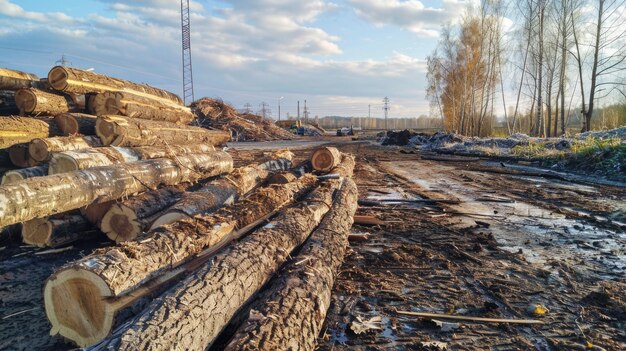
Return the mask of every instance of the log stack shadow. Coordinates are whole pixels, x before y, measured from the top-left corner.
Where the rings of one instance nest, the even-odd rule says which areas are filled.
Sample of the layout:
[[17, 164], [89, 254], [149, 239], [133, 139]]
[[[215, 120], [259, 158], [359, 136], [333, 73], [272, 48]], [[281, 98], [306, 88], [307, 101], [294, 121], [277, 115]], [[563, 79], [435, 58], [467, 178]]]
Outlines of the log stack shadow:
[[[32, 246], [32, 255], [68, 252], [67, 260], [57, 259], [52, 267], [34, 267], [32, 285], [41, 284], [43, 296], [16, 290], [13, 300], [25, 299], [46, 315], [51, 340], [38, 343], [21, 340], [20, 347], [39, 348], [42, 344], [95, 349], [205, 350], [219, 339], [228, 341], [227, 349], [314, 349], [330, 300], [330, 292], [343, 257], [357, 204], [356, 184], [351, 179], [355, 164], [355, 158], [329, 146], [313, 153], [313, 159], [296, 165], [293, 153], [282, 149], [234, 169], [233, 156], [220, 148], [232, 137], [229, 131], [194, 126], [194, 114], [175, 94], [153, 87], [66, 67], [53, 67], [46, 80], [18, 71], [0, 70], [0, 90], [10, 91], [21, 116], [0, 116], [0, 147], [6, 148], [0, 190], [0, 228], [21, 228], [23, 243]], [[281, 327], [281, 337], [272, 337], [265, 332]], [[295, 331], [293, 323], [306, 324], [306, 328]], [[20, 336], [0, 333], [5, 339]], [[27, 314], [20, 320], [28, 323]]]

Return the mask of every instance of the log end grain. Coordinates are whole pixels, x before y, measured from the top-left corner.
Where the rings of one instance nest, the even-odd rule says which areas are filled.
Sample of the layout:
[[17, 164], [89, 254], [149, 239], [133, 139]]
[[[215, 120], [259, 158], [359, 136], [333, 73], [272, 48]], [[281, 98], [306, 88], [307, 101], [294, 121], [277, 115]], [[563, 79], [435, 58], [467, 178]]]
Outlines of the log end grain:
[[36, 109], [37, 105], [37, 96], [32, 90], [28, 89], [21, 89], [16, 92], [15, 97], [16, 104], [19, 110], [27, 113], [31, 113]]
[[17, 144], [9, 147], [9, 158], [12, 164], [18, 167], [25, 168], [35, 166], [38, 162], [33, 159], [32, 158], [29, 153], [29, 148], [28, 144]]
[[0, 186], [1, 185], [11, 184], [19, 181], [25, 179], [25, 178], [22, 173], [11, 170], [4, 173], [0, 182]]
[[50, 156], [50, 154], [48, 146], [44, 140], [39, 138], [31, 141], [28, 146], [28, 152], [31, 158], [36, 161], [47, 161]]
[[114, 311], [110, 304], [102, 301], [113, 294], [102, 279], [94, 273], [86, 270], [70, 268], [56, 272], [45, 284], [44, 293], [44, 299], [46, 314], [52, 326], [51, 335], [58, 334], [74, 342], [79, 346], [84, 347], [91, 345], [101, 340], [109, 334], [113, 325]]
[[127, 207], [121, 204], [115, 204], [106, 212], [102, 218], [100, 225], [100, 229], [112, 240], [116, 242], [121, 242], [133, 240], [142, 233], [142, 227], [139, 219], [134, 211]]
[[52, 155], [49, 165], [49, 169], [48, 174], [50, 175], [63, 173], [76, 171], [80, 169], [79, 165], [74, 158], [68, 155], [61, 153], [56, 153]]
[[41, 247], [45, 247], [47, 242], [49, 241], [52, 234], [52, 226], [50, 222], [45, 218], [40, 218], [27, 221], [22, 223], [22, 239], [25, 244], [30, 245]]
[[49, 71], [48, 76], [48, 84], [53, 88], [57, 90], [64, 91], [67, 86], [67, 81], [69, 77], [69, 73], [64, 67], [60, 66], [55, 66]]
[[336, 148], [332, 147], [323, 147], [314, 151], [311, 158], [311, 163], [314, 169], [318, 171], [325, 172], [329, 171], [340, 164], [341, 160], [341, 153]]
[[188, 216], [188, 215], [181, 211], [168, 211], [162, 215], [157, 218], [150, 226], [147, 230], [153, 230], [167, 224], [172, 223], [185, 219], [192, 218]]

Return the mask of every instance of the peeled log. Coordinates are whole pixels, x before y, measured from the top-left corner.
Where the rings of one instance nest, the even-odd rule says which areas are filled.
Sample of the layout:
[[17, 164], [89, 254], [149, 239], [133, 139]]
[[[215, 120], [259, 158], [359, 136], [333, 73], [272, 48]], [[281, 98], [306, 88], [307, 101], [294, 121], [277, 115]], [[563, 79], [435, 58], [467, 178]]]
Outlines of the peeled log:
[[170, 185], [197, 180], [230, 172], [232, 168], [232, 158], [225, 152], [216, 152], [209, 154], [194, 154], [177, 157], [176, 161], [161, 159], [142, 161], [121, 165], [94, 168], [75, 172], [32, 178], [13, 184], [0, 186], [0, 227], [71, 210], [86, 206], [96, 201], [103, 202], [117, 199], [154, 188], [160, 185]]
[[29, 178], [36, 177], [40, 177], [48, 175], [48, 164], [43, 164], [43, 165], [25, 168], [10, 170], [4, 173], [1, 180], [0, 185], [10, 184]]
[[347, 178], [340, 194], [319, 227], [315, 230], [299, 252], [281, 272], [286, 272], [274, 278], [266, 290], [252, 307], [248, 318], [240, 327], [226, 349], [230, 351], [239, 350], [315, 350], [317, 338], [320, 334], [331, 300], [332, 287], [343, 260], [348, 241], [348, 235], [353, 222], [352, 218], [357, 208], [358, 193], [356, 185], [351, 179]]
[[25, 244], [41, 247], [57, 247], [65, 245], [81, 239], [94, 237], [95, 231], [87, 231], [93, 227], [81, 215], [68, 215], [60, 218], [43, 218], [33, 219], [22, 223], [22, 237]]
[[7, 116], [5, 117], [0, 117], [0, 149], [9, 147], [16, 144], [28, 142], [36, 138], [45, 138], [51, 136], [59, 135], [59, 130], [58, 129], [51, 119], [22, 117]]
[[70, 93], [81, 94], [94, 93], [92, 92], [101, 93], [111, 91], [122, 91], [132, 93], [144, 97], [158, 100], [165, 104], [178, 105], [183, 105], [183, 101], [175, 94], [156, 88], [147, 85], [139, 84], [98, 74], [91, 72], [67, 67], [57, 66], [52, 68], [48, 74], [48, 82], [54, 89]]
[[154, 220], [149, 229], [154, 229], [166, 224], [187, 218], [191, 218], [197, 214], [208, 213], [214, 211], [223, 206], [232, 204], [239, 199], [239, 197], [253, 189], [274, 172], [284, 170], [291, 167], [291, 160], [284, 158], [277, 158], [258, 165], [253, 165], [237, 168], [226, 177], [209, 183], [197, 191], [185, 193], [181, 199]]
[[18, 90], [24, 88], [44, 88], [44, 85], [36, 75], [15, 70], [12, 70], [4, 68], [0, 68], [0, 90]]
[[195, 154], [210, 153], [215, 150], [213, 146], [204, 144], [199, 144], [187, 146], [173, 145], [169, 147], [152, 147], [148, 146], [144, 147], [129, 148], [117, 147], [101, 147], [61, 152], [53, 154], [51, 158], [49, 174], [56, 174], [91, 168], [138, 161], [160, 158], [165, 158], [174, 159], [178, 156], [188, 154]]
[[289, 257], [290, 253], [303, 242], [320, 223], [332, 206], [335, 191], [342, 185], [343, 179], [326, 181], [303, 201], [285, 210], [267, 225], [249, 235], [212, 259], [212, 263], [203, 265], [195, 272], [177, 284], [161, 297], [153, 300], [144, 311], [131, 322], [129, 327], [121, 330], [98, 346], [99, 349], [136, 350], [169, 350], [173, 349], [196, 350], [203, 350], [207, 349], [235, 314], [271, 277]]
[[103, 145], [122, 146], [157, 146], [180, 145], [198, 144], [221, 145], [230, 140], [230, 134], [224, 131], [210, 130], [198, 127], [179, 125], [168, 122], [153, 121], [120, 116], [99, 116], [96, 123], [96, 133], [102, 141]]
[[199, 215], [191, 220], [184, 220], [163, 227], [139, 237], [136, 241], [125, 242], [67, 265], [56, 271], [45, 284], [44, 293], [46, 313], [52, 325], [52, 334], [60, 334], [81, 346], [91, 345], [104, 339], [112, 331], [120, 310], [151, 291], [151, 281], [169, 281], [181, 272], [171, 271], [185, 264], [193, 257], [205, 250], [228, 242], [234, 234], [259, 223], [311, 190], [318, 181], [312, 176], [304, 176], [296, 182], [257, 190], [246, 199], [230, 207], [222, 209], [211, 215]]
[[63, 95], [44, 91], [38, 89], [31, 88], [27, 89], [21, 89], [16, 92], [15, 99], [17, 107], [22, 111], [29, 114], [43, 114], [54, 115], [71, 111], [79, 109], [78, 108], [71, 99]]
[[86, 135], [95, 135], [96, 116], [94, 115], [79, 113], [65, 113], [54, 116], [54, 119], [57, 124], [59, 128], [65, 136]]
[[312, 155], [311, 162], [313, 169], [323, 172], [327, 172], [340, 164], [341, 158], [341, 154], [337, 148], [333, 147], [321, 147], [323, 148], [316, 149]]
[[86, 149], [102, 146], [100, 140], [94, 136], [75, 136], [71, 137], [63, 137], [39, 138], [32, 140], [29, 144], [28, 148], [30, 156], [36, 161], [42, 162], [50, 159], [52, 153], [59, 152]]
[[159, 121], [165, 121], [180, 124], [189, 124], [194, 118], [194, 116], [189, 108], [184, 106], [178, 105], [164, 104], [156, 100], [124, 92], [106, 92], [97, 94], [93, 102], [96, 114], [100, 116], [105, 115], [120, 115], [129, 117]]
[[33, 167], [38, 165], [38, 162], [33, 159], [30, 155], [28, 151], [28, 144], [18, 144], [10, 146], [8, 150], [9, 156], [10, 161], [14, 166], [24, 168], [28, 168]]

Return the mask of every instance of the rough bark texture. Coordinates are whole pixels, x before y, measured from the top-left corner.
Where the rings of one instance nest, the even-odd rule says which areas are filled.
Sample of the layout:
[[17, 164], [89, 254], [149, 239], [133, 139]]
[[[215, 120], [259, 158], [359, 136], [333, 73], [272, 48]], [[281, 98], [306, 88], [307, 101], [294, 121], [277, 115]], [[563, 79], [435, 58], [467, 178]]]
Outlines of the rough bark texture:
[[7, 90], [0, 90], [0, 115], [3, 116], [14, 115], [18, 115], [20, 112], [15, 102], [15, 92]]
[[13, 165], [17, 167], [26, 168], [37, 166], [39, 162], [35, 161], [30, 155], [28, 149], [28, 144], [16, 144], [9, 147], [8, 151], [10, 160]]
[[225, 350], [315, 350], [317, 337], [321, 331], [327, 311], [330, 305], [332, 288], [338, 271], [342, 263], [348, 241], [348, 235], [353, 222], [352, 218], [357, 208], [358, 193], [356, 184], [347, 177], [344, 185], [332, 208], [320, 225], [313, 233], [300, 251], [270, 284], [266, 292], [261, 295], [253, 306], [247, 319], [238, 330]]
[[154, 229], [160, 226], [186, 218], [191, 218], [197, 214], [208, 213], [216, 210], [225, 205], [229, 205], [238, 200], [240, 196], [250, 191], [268, 177], [273, 172], [284, 170], [291, 167], [291, 160], [283, 158], [278, 158], [258, 165], [252, 165], [238, 168], [222, 179], [209, 183], [198, 191], [185, 193], [180, 200], [155, 219], [151, 225], [150, 229]]
[[55, 121], [62, 132], [64, 136], [87, 135], [95, 135], [95, 130], [96, 116], [94, 115], [79, 113], [65, 113], [54, 116]]
[[132, 197], [127, 200], [112, 205], [108, 211], [104, 214], [99, 224], [99, 228], [112, 240], [119, 242], [133, 240], [143, 232], [154, 219], [154, 216], [159, 214], [164, 210], [176, 203], [182, 196], [185, 191], [185, 186], [172, 186], [148, 192]]
[[16, 144], [28, 142], [36, 138], [45, 138], [51, 136], [59, 135], [56, 125], [50, 119], [21, 117], [8, 116], [6, 117], [0, 117], [0, 148], [6, 148]]
[[142, 161], [127, 164], [103, 167], [44, 177], [32, 178], [10, 185], [0, 186], [0, 227], [71, 210], [86, 206], [96, 201], [101, 202], [117, 199], [161, 185], [170, 185], [192, 181], [232, 171], [232, 158], [224, 152], [216, 152], [211, 154], [187, 155], [178, 157], [176, 161], [161, 159]]
[[76, 94], [97, 93], [101, 93], [109, 91], [124, 91], [144, 97], [161, 101], [168, 104], [183, 105], [182, 100], [176, 95], [172, 93], [146, 85], [138, 84], [127, 81], [73, 68], [57, 66], [52, 68], [48, 74], [48, 82], [53, 88], [58, 90]]
[[341, 154], [337, 148], [333, 147], [322, 147], [314, 151], [311, 157], [311, 162], [313, 169], [323, 172], [328, 172], [339, 164], [341, 160]]
[[193, 121], [194, 116], [189, 108], [182, 106], [160, 103], [159, 101], [124, 92], [107, 92], [96, 95], [93, 101], [96, 115], [121, 115], [136, 118], [171, 122], [179, 124], [188, 124]]
[[50, 160], [52, 153], [77, 150], [88, 149], [94, 147], [98, 147], [102, 146], [100, 140], [94, 136], [74, 136], [70, 137], [36, 138], [30, 142], [28, 148], [30, 156], [36, 161], [41, 162]]
[[196, 272], [177, 284], [162, 297], [154, 300], [132, 323], [128, 329], [123, 330], [104, 342], [101, 346], [122, 350], [136, 350], [140, 349], [161, 350], [181, 349], [204, 350], [211, 344], [241, 306], [253, 296], [288, 258], [290, 253], [308, 237], [332, 206], [334, 193], [341, 184], [341, 180], [330, 180], [311, 193], [307, 199], [286, 210], [270, 223], [243, 239], [228, 250], [216, 256], [211, 265], [205, 265]]
[[4, 185], [13, 183], [29, 178], [46, 176], [48, 173], [48, 164], [42, 164], [44, 165], [25, 168], [20, 169], [10, 170], [4, 173], [1, 180], [0, 185]]
[[101, 139], [104, 145], [121, 146], [158, 146], [198, 144], [221, 145], [229, 141], [231, 135], [227, 132], [203, 129], [198, 127], [178, 125], [173, 123], [146, 120], [120, 116], [99, 116], [96, 125], [96, 133]]
[[125, 163], [160, 158], [167, 158], [175, 160], [177, 156], [188, 154], [201, 154], [214, 152], [214, 147], [210, 145], [201, 144], [187, 146], [173, 145], [169, 147], [138, 147], [134, 148], [112, 147], [102, 147], [62, 152], [53, 154], [50, 163], [50, 169], [49, 174], [56, 174], [91, 168], [95, 167], [108, 166], [120, 163]]
[[44, 85], [36, 75], [19, 71], [2, 68], [0, 68], [0, 90], [18, 90], [24, 88], [44, 88]]
[[22, 236], [25, 244], [41, 247], [51, 247], [53, 248], [66, 245], [81, 239], [89, 238], [93, 238], [97, 232], [87, 230], [92, 229], [92, 225], [88, 222], [80, 215], [67, 215], [59, 218], [43, 218], [30, 220], [22, 223]]
[[[184, 220], [163, 227], [139, 237], [137, 241], [125, 242], [109, 249], [102, 250], [59, 269], [45, 284], [45, 305], [48, 316], [53, 326], [52, 333], [58, 333], [82, 345], [89, 345], [101, 340], [111, 332], [118, 309], [114, 302], [107, 302], [103, 297], [119, 297], [130, 296], [153, 278], [168, 276], [172, 268], [185, 263], [195, 255], [228, 239], [231, 234], [263, 219], [307, 193], [313, 188], [317, 181], [314, 176], [305, 176], [294, 183], [257, 190], [248, 198], [230, 207], [222, 209], [211, 215], [199, 215], [191, 220]], [[89, 300], [77, 306], [76, 302], [83, 295], [91, 296]], [[72, 310], [63, 308], [69, 305], [75, 306]], [[81, 291], [75, 291], [75, 286], [81, 286]]]
[[283, 171], [285, 172], [280, 172], [272, 176], [267, 180], [268, 184], [286, 184], [293, 181], [297, 179], [297, 176], [292, 173], [293, 172], [287, 171]]
[[54, 93], [33, 88], [26, 89], [21, 89], [16, 92], [15, 97], [16, 105], [22, 112], [35, 115], [40, 114], [54, 115], [78, 110], [78, 106], [72, 101], [72, 99], [62, 94]]

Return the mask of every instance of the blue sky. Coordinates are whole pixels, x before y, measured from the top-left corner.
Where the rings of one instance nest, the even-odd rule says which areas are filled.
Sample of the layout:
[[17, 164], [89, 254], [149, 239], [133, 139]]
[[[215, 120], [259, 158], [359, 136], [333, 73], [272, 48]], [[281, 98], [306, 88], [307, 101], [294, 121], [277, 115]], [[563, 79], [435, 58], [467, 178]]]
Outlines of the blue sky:
[[[195, 97], [220, 97], [240, 108], [247, 102], [256, 107], [263, 101], [268, 102], [277, 118], [277, 99], [283, 96], [281, 108], [284, 117], [287, 112], [295, 115], [297, 102], [306, 100], [313, 115], [365, 116], [371, 103], [373, 116], [382, 116], [382, 97], [389, 96], [392, 103], [391, 117], [412, 117], [430, 112], [425, 96], [425, 58], [434, 48], [441, 25], [457, 21], [468, 0], [419, 1], [415, 0], [349, 0], [335, 1], [313, 0], [223, 0], [219, 1], [192, 1], [192, 51], [194, 70]], [[138, 0], [134, 1], [98, 0], [0, 0], [0, 66], [27, 71], [43, 76], [64, 53], [72, 66], [80, 68], [92, 68], [97, 72], [153, 85], [181, 94], [182, 80], [180, 50], [180, 0]]]

